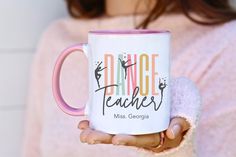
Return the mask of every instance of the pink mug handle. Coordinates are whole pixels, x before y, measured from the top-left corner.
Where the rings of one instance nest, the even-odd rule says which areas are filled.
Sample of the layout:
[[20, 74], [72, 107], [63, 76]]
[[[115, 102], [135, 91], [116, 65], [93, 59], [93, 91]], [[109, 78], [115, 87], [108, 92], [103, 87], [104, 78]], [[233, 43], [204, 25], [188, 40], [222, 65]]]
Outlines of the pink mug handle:
[[83, 116], [85, 111], [85, 106], [84, 106], [80, 108], [76, 108], [72, 107], [66, 103], [62, 96], [60, 86], [60, 75], [62, 66], [67, 56], [76, 51], [77, 52], [81, 52], [85, 54], [86, 54], [83, 47], [86, 44], [80, 44], [73, 46], [69, 47], [62, 52], [59, 56], [56, 62], [53, 73], [52, 84], [52, 88], [54, 97], [60, 109], [67, 114], [74, 116]]

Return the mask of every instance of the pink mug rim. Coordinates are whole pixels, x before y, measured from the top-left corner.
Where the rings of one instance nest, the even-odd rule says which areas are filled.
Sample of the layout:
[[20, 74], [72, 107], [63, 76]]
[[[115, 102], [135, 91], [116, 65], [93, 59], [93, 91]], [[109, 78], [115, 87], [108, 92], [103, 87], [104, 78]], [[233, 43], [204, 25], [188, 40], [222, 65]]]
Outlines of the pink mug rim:
[[147, 34], [155, 34], [170, 33], [170, 31], [168, 30], [158, 30], [142, 29], [144, 30], [138, 29], [133, 29], [131, 30], [93, 30], [89, 31], [89, 34], [102, 35], [130, 35], [134, 34], [132, 35]]

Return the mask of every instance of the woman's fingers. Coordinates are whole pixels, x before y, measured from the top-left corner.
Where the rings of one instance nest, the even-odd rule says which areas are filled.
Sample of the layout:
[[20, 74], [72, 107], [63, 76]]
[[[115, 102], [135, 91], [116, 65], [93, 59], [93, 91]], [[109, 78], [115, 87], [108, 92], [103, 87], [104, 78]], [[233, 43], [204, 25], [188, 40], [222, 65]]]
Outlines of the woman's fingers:
[[[113, 135], [98, 131], [92, 130], [94, 129], [89, 128], [89, 122], [88, 120], [84, 120], [80, 122], [78, 126], [82, 131], [80, 136], [81, 142], [91, 144], [96, 144], [100, 143], [109, 144], [111, 143], [117, 145], [123, 145], [141, 147], [151, 149], [154, 147], [158, 146], [160, 142], [160, 136], [158, 133], [152, 134], [138, 135], [132, 136], [134, 135], [125, 135], [123, 134]], [[174, 117], [171, 121], [170, 125], [166, 132], [166, 137], [167, 135], [164, 145], [158, 151], [158, 152], [162, 150], [163, 149], [170, 148], [178, 146], [182, 139], [182, 133], [190, 128], [190, 126], [188, 122], [183, 118], [179, 117]]]
[[129, 135], [117, 134], [119, 135], [115, 135], [112, 140], [112, 143], [116, 145], [123, 145], [132, 146], [148, 148], [149, 147], [154, 147], [158, 145], [160, 141], [160, 135], [158, 134], [153, 134], [141, 135], [131, 136], [133, 135]]
[[99, 143], [110, 144], [112, 140], [112, 137], [113, 135], [105, 133], [98, 131], [93, 130], [89, 128], [84, 129], [81, 133], [80, 136], [80, 138], [81, 142], [91, 144], [97, 144]]
[[179, 117], [176, 117], [172, 119], [168, 128], [166, 132], [166, 136], [170, 139], [174, 139], [181, 135], [184, 131], [188, 130], [190, 127], [189, 123], [183, 118]]
[[165, 139], [165, 146], [164, 144], [165, 149], [174, 148], [178, 146], [179, 146], [180, 142], [181, 143], [183, 137], [184, 136], [180, 135], [178, 136], [174, 139], [169, 139], [167, 136]]
[[89, 121], [87, 120], [83, 120], [79, 122], [78, 127], [79, 129], [83, 130], [89, 128]]
[[80, 133], [80, 141], [83, 143], [87, 143], [87, 138], [90, 133], [92, 130], [89, 128], [85, 129]]
[[111, 143], [112, 139], [112, 135], [98, 131], [93, 130], [90, 128], [89, 127], [89, 121], [87, 120], [83, 120], [79, 122], [78, 128], [82, 130], [81, 135], [80, 133], [80, 138], [81, 142], [90, 144], [103, 143]]

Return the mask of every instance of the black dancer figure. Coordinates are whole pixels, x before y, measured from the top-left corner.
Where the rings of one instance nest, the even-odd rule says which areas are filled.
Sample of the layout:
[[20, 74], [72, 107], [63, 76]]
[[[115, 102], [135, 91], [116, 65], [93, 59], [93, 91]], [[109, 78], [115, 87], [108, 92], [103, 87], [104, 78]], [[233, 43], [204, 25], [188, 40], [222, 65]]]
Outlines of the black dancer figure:
[[99, 72], [103, 71], [105, 68], [108, 68], [106, 67], [102, 68], [101, 66], [102, 62], [102, 60], [98, 65], [96, 69], [95, 70], [95, 76], [98, 86], [99, 89], [100, 87], [99, 79], [101, 78], [101, 74]]
[[164, 84], [161, 80], [161, 78], [159, 78], [159, 86], [158, 86], [161, 91], [161, 100], [159, 104], [157, 110], [156, 108], [156, 112], [160, 107], [162, 103], [163, 99], [163, 92], [166, 87], [167, 86], [166, 81], [167, 80], [163, 79], [164, 80]]
[[130, 60], [125, 61], [120, 59], [119, 57], [119, 61], [120, 60], [122, 66], [125, 71], [125, 80], [127, 76], [127, 69], [132, 66], [136, 64], [137, 63], [129, 64], [131, 65], [126, 65]]

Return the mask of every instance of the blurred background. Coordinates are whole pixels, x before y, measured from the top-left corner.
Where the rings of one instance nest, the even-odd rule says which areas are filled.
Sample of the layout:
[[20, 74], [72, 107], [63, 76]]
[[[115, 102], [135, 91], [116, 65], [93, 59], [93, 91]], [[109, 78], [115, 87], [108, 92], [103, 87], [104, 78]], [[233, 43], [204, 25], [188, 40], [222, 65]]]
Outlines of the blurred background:
[[37, 1], [33, 0], [12, 0], [8, 1], [4, 0], [0, 0], [0, 20], [1, 18], [0, 27], [0, 157], [19, 157], [21, 154], [22, 139], [23, 135], [24, 119], [25, 106], [27, 94], [27, 90], [29, 78], [30, 66], [38, 41], [43, 31], [52, 21], [68, 16], [66, 10], [65, 4], [63, 0], [41, 0]]
[[[68, 17], [66, 10], [65, 2], [62, 0], [42, 0], [38, 1], [30, 0], [14, 0], [8, 1], [0, 0], [0, 57], [0, 130], [0, 157], [19, 157], [21, 153], [23, 135], [24, 117], [28, 86], [30, 67], [37, 43], [43, 31], [51, 22], [60, 18]], [[232, 4], [236, 6], [236, 0], [232, 0]]]

